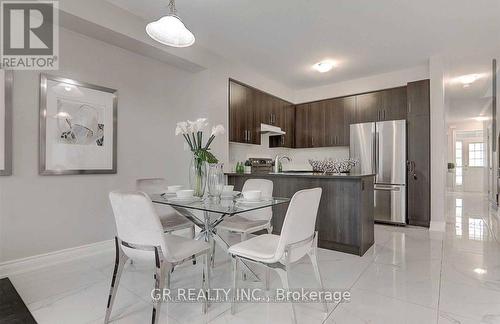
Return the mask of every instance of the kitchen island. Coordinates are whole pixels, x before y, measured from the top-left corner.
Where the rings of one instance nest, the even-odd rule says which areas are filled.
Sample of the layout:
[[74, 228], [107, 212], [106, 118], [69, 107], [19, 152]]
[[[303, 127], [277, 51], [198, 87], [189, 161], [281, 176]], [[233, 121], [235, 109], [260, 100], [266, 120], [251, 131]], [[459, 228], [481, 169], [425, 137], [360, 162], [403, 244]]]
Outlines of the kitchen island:
[[[374, 243], [374, 174], [355, 174], [325, 175], [320, 173], [304, 172], [284, 172], [282, 173], [259, 173], [253, 174], [227, 173], [228, 183], [234, 185], [236, 190], [241, 190], [245, 181], [252, 178], [259, 178], [271, 180], [274, 184], [274, 196], [290, 198], [299, 190], [319, 187], [323, 189], [316, 226], [319, 236], [318, 243], [319, 247], [358, 255], [362, 256]], [[288, 205], [274, 207], [272, 223], [273, 227], [273, 233], [278, 234], [280, 233]]]

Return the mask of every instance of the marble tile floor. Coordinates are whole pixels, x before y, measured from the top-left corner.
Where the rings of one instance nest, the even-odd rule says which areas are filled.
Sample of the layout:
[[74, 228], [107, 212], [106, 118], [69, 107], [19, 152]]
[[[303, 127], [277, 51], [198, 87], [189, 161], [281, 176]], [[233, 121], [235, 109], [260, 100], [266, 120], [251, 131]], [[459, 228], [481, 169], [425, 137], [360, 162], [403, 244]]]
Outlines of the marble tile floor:
[[[376, 225], [375, 245], [362, 257], [320, 249], [319, 261], [326, 289], [350, 290], [352, 297], [349, 303], [329, 304], [329, 314], [324, 315], [319, 304], [296, 304], [298, 323], [384, 323], [467, 323], [500, 323], [500, 250], [496, 212], [488, 208], [488, 203], [484, 195], [452, 193], [447, 198], [446, 233], [438, 233], [419, 228]], [[44, 268], [33, 272], [12, 276], [11, 280], [39, 324], [102, 323], [114, 260], [112, 252]], [[162, 305], [160, 323], [290, 323], [289, 310], [286, 304], [275, 303], [241, 304], [236, 314], [231, 316], [228, 303], [213, 304], [207, 315], [202, 315], [200, 303], [175, 303]], [[150, 295], [153, 283], [151, 265], [133, 264], [125, 268], [112, 317], [113, 323], [149, 323], [151, 314]], [[201, 285], [201, 261], [197, 266], [187, 265], [174, 271], [172, 279], [172, 287], [197, 287]], [[211, 287], [226, 288], [231, 287], [231, 271], [229, 259], [221, 250], [216, 252], [216, 263], [211, 282]], [[294, 266], [291, 273], [292, 287], [316, 287], [311, 265], [306, 258]], [[239, 285], [264, 288], [262, 283], [248, 280]], [[280, 287], [279, 278], [273, 273], [271, 287]]]

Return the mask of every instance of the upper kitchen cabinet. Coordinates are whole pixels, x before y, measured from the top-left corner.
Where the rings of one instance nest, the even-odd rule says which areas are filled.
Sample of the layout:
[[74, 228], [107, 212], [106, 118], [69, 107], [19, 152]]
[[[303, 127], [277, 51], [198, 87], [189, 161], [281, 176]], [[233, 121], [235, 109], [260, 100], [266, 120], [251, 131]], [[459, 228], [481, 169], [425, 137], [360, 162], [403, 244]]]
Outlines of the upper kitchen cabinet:
[[253, 144], [260, 144], [260, 123], [258, 123], [256, 109], [260, 100], [260, 99], [256, 92], [252, 89], [236, 82], [230, 79], [229, 84], [229, 140], [233, 142]]
[[284, 102], [282, 109], [282, 113], [279, 120], [280, 122], [279, 126], [287, 134], [280, 136], [270, 136], [269, 142], [269, 146], [273, 148], [277, 147], [281, 147], [294, 148], [295, 146], [295, 106], [289, 103]]
[[358, 123], [394, 120], [405, 119], [406, 115], [407, 107], [406, 103], [407, 99], [406, 86], [402, 87], [394, 88], [358, 95], [356, 97], [356, 113], [355, 122]]
[[384, 90], [381, 92], [382, 96], [382, 102], [380, 116], [381, 121], [406, 119], [407, 115], [407, 90], [406, 86], [396, 88]]
[[311, 129], [308, 127], [309, 123], [308, 119], [309, 117], [310, 104], [301, 104], [296, 106], [295, 111], [295, 148], [305, 148], [310, 147], [311, 143], [312, 143], [311, 138], [312, 137], [311, 133]]
[[355, 97], [351, 96], [349, 97], [337, 98], [324, 101], [325, 105], [325, 146], [348, 146], [349, 142], [350, 124], [353, 123], [355, 115]]
[[369, 93], [363, 94], [356, 96], [356, 104], [355, 123], [361, 123], [372, 122], [380, 120], [380, 108], [382, 105], [382, 96], [381, 92], [373, 92]]
[[407, 88], [407, 113], [408, 117], [413, 116], [425, 116], [430, 114], [429, 104], [430, 98], [430, 80], [427, 79], [408, 83]]
[[296, 118], [295, 143], [295, 147], [300, 148], [322, 147], [327, 146], [325, 126], [325, 117], [326, 105], [324, 101], [316, 102], [298, 105], [296, 107]]

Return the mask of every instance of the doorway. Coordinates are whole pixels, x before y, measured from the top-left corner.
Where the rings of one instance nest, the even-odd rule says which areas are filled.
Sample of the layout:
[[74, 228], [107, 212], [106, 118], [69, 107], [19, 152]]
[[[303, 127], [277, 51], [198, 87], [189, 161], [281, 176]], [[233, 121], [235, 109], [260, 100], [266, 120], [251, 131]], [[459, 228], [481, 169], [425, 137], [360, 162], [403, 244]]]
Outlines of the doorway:
[[483, 192], [486, 190], [485, 183], [485, 177], [487, 173], [486, 160], [484, 133], [482, 129], [475, 130], [454, 130], [454, 163], [455, 165], [453, 178], [454, 184], [454, 191], [477, 192]]

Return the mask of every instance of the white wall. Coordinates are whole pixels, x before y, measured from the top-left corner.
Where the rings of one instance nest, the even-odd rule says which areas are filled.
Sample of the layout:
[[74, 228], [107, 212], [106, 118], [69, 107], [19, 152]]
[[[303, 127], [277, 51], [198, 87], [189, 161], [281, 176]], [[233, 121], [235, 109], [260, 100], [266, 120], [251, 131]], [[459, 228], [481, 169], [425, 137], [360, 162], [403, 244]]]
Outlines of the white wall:
[[[186, 184], [190, 154], [184, 150], [182, 139], [174, 136], [176, 121], [206, 116], [214, 123], [222, 123], [227, 126], [227, 91], [229, 75], [241, 78], [247, 82], [286, 95], [287, 90], [274, 81], [266, 79], [236, 64], [218, 62], [219, 67], [192, 73], [67, 30], [62, 29], [60, 33], [60, 69], [53, 74], [108, 87], [118, 89], [118, 173], [114, 175], [38, 176], [38, 98], [39, 72], [21, 71], [14, 73], [13, 156], [13, 177], [0, 177], [0, 262], [11, 260], [111, 239], [115, 233], [115, 227], [107, 196], [110, 190], [133, 187], [135, 179], [141, 177], [165, 177], [173, 183]], [[228, 160], [227, 135], [214, 142], [214, 152], [223, 162]]]
[[249, 158], [275, 158], [276, 155], [285, 155], [291, 158], [291, 162], [283, 161], [283, 170], [313, 170], [308, 161], [310, 159], [317, 159], [322, 160], [327, 158], [340, 159], [347, 159], [349, 156], [349, 147], [334, 147], [316, 148], [300, 149], [278, 148], [269, 148], [269, 135], [263, 135], [261, 139], [261, 145], [255, 145], [235, 143], [229, 143], [229, 170], [234, 171], [236, 163], [245, 161]]

